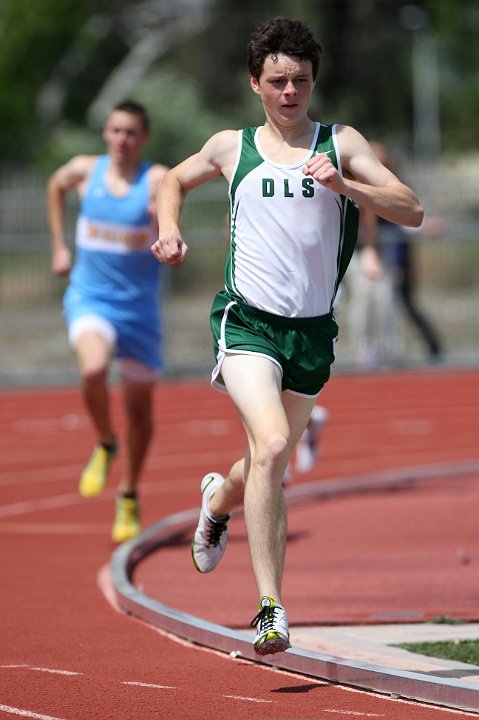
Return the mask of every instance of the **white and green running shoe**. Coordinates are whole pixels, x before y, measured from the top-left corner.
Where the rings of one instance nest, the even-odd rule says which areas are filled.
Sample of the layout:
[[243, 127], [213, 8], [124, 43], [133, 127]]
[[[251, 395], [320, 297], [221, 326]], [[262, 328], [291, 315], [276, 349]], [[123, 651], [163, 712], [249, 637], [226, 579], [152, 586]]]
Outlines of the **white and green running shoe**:
[[224, 477], [217, 473], [208, 473], [201, 482], [202, 504], [199, 520], [192, 543], [192, 556], [194, 564], [199, 572], [206, 573], [214, 570], [220, 561], [225, 551], [227, 540], [227, 527], [230, 515], [219, 518], [212, 516], [209, 510], [209, 502], [212, 495], [224, 481]]
[[251, 627], [256, 627], [256, 634], [253, 645], [256, 653], [260, 655], [266, 655], [284, 651], [291, 647], [289, 636], [288, 622], [286, 613], [284, 607], [276, 603], [271, 597], [265, 596], [260, 598], [259, 612], [251, 623]]

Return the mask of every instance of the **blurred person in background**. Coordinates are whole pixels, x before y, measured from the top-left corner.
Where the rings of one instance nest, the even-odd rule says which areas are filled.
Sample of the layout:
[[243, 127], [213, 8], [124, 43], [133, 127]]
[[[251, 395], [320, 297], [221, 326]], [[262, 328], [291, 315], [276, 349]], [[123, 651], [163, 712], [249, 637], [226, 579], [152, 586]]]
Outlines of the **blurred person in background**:
[[329, 413], [325, 407], [321, 405], [314, 405], [306, 427], [296, 445], [293, 456], [287, 466], [284, 476], [283, 483], [283, 487], [288, 486], [293, 480], [294, 473], [306, 473], [311, 471], [314, 467], [319, 458], [322, 438], [324, 432], [324, 428], [329, 418]]
[[357, 237], [357, 204], [361, 204], [392, 221], [419, 226], [423, 211], [413, 191], [382, 165], [364, 137], [350, 126], [317, 124], [307, 115], [320, 61], [321, 47], [304, 22], [276, 17], [257, 25], [247, 46], [251, 89], [262, 101], [265, 118], [262, 126], [221, 132], [211, 136], [203, 148], [167, 173], [158, 195], [159, 238], [151, 250], [160, 263], [182, 264], [188, 249], [180, 230], [180, 211], [187, 192], [222, 175], [229, 184], [231, 231], [231, 247], [225, 270], [225, 289], [215, 295], [210, 316], [217, 362], [212, 375], [213, 386], [229, 394], [243, 423], [247, 444], [245, 456], [236, 462], [225, 477], [217, 472], [208, 473], [201, 481], [202, 505], [192, 545], [193, 562], [200, 572], [212, 572], [225, 553], [229, 517], [234, 507], [243, 503], [251, 561], [259, 597], [259, 611], [251, 623], [256, 629], [253, 647], [260, 656], [283, 651], [290, 647], [287, 615], [281, 597], [287, 530], [287, 517], [282, 484], [291, 453], [306, 427], [320, 391], [329, 378], [338, 329], [332, 311], [335, 295], [350, 259]]
[[424, 237], [440, 237], [444, 231], [444, 223], [441, 218], [425, 218], [421, 227], [414, 233], [408, 228], [401, 228], [402, 232], [395, 245], [395, 257], [394, 274], [396, 298], [399, 305], [404, 311], [407, 319], [411, 322], [418, 332], [426, 347], [429, 360], [434, 363], [440, 361], [444, 350], [442, 340], [439, 333], [431, 321], [419, 306], [416, 298], [417, 284], [417, 266], [415, 258], [416, 246], [415, 248], [416, 235]]
[[[363, 366], [373, 366], [398, 361], [400, 353], [398, 326], [398, 309], [403, 311], [418, 332], [426, 347], [429, 361], [435, 362], [441, 357], [442, 345], [438, 332], [417, 303], [416, 288], [415, 243], [419, 237], [436, 237], [442, 234], [445, 225], [440, 218], [426, 216], [419, 228], [405, 227], [388, 221], [378, 216], [367, 207], [361, 207], [359, 230], [358, 248], [348, 273], [348, 288], [350, 296], [349, 311], [350, 330], [357, 361]], [[397, 172], [391, 154], [382, 142], [372, 141], [371, 145], [381, 162], [393, 172]]]
[[346, 293], [349, 300], [347, 306], [348, 324], [354, 361], [361, 368], [372, 368], [392, 361], [396, 356], [396, 343], [394, 296], [394, 283], [392, 257], [388, 259], [385, 254], [392, 252], [392, 247], [383, 245], [378, 232], [377, 215], [361, 208], [359, 224], [358, 242], [349, 267], [346, 282]]
[[[57, 275], [70, 275], [63, 303], [69, 339], [75, 353], [81, 377], [82, 395], [96, 435], [96, 442], [90, 459], [80, 476], [79, 491], [84, 498], [97, 497], [107, 485], [110, 466], [118, 451], [118, 443], [111, 417], [109, 391], [109, 373], [113, 359], [118, 357], [126, 418], [125, 458], [123, 472], [118, 486], [112, 540], [119, 543], [137, 535], [141, 530], [138, 484], [153, 432], [152, 402], [154, 385], [161, 365], [161, 319], [159, 303], [160, 276], [158, 263], [151, 257], [150, 246], [157, 232], [155, 202], [156, 192], [167, 170], [164, 166], [141, 160], [141, 154], [150, 132], [150, 121], [146, 109], [136, 102], [126, 100], [115, 105], [108, 114], [103, 131], [107, 153], [100, 156], [77, 155], [55, 171], [49, 180], [47, 194], [47, 207], [52, 249], [52, 272]], [[68, 192], [74, 189], [79, 193], [80, 206], [76, 230], [76, 256], [73, 268], [70, 250], [65, 240], [65, 206]]]

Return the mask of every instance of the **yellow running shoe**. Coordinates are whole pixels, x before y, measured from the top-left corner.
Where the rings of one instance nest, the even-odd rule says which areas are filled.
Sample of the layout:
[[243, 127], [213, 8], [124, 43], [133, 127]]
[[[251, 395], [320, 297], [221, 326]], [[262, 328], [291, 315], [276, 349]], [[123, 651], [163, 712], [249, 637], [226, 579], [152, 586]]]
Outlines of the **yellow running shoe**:
[[82, 497], [89, 498], [94, 497], [102, 493], [107, 484], [109, 467], [117, 452], [116, 444], [110, 449], [105, 448], [102, 444], [97, 444], [94, 449], [90, 459], [81, 476], [79, 486], [79, 492]]
[[112, 540], [116, 543], [121, 543], [138, 535], [141, 531], [141, 524], [139, 516], [139, 503], [137, 498], [126, 498], [122, 496], [118, 496], [116, 500], [116, 511], [115, 520], [112, 529]]

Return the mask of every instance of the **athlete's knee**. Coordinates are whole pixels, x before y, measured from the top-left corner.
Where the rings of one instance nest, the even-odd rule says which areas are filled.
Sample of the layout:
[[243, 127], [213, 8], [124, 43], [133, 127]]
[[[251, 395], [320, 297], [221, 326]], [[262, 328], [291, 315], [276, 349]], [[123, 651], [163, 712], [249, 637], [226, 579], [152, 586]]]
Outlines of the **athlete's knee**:
[[265, 436], [261, 441], [257, 443], [253, 458], [253, 463], [274, 468], [277, 464], [284, 464], [288, 460], [291, 450], [289, 438], [285, 434], [278, 431], [272, 431]]
[[97, 362], [85, 362], [80, 365], [80, 373], [83, 384], [88, 387], [94, 387], [100, 385], [105, 384], [107, 380], [108, 368], [108, 362], [98, 360]]
[[108, 346], [99, 343], [90, 345], [90, 347], [85, 344], [78, 343], [75, 347], [75, 352], [81, 378], [84, 383], [93, 384], [97, 384], [106, 381], [109, 370], [111, 359], [111, 354]]

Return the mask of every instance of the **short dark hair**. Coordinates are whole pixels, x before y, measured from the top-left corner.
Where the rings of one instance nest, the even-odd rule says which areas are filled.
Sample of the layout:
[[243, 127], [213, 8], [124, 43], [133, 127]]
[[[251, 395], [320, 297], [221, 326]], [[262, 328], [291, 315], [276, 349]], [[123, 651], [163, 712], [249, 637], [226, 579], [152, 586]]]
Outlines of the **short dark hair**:
[[137, 102], [129, 99], [125, 99], [117, 103], [112, 107], [110, 112], [117, 111], [122, 111], [134, 115], [138, 116], [141, 120], [145, 130], [150, 130], [150, 118], [148, 112], [144, 106]]
[[250, 75], [259, 80], [266, 57], [270, 55], [284, 54], [288, 56], [311, 61], [312, 66], [313, 80], [317, 76], [322, 48], [319, 42], [314, 38], [308, 25], [301, 21], [280, 17], [277, 17], [257, 24], [251, 36], [247, 49], [248, 64]]

